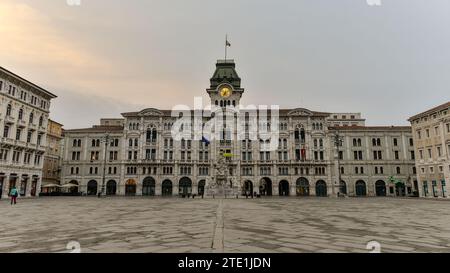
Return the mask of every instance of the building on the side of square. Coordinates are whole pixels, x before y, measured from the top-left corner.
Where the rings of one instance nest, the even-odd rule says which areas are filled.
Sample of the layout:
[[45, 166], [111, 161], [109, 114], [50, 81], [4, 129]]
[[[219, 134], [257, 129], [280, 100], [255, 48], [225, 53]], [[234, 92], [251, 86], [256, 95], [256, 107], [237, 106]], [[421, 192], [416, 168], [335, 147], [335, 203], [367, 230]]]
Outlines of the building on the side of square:
[[6, 198], [13, 185], [19, 190], [21, 196], [35, 196], [39, 195], [42, 179], [42, 172], [47, 142], [47, 126], [51, 99], [56, 98], [54, 94], [5, 69], [0, 67], [0, 180], [0, 197]]
[[[239, 104], [244, 92], [233, 60], [219, 60], [207, 91], [212, 104], [231, 118], [233, 124], [241, 124], [244, 131], [239, 133], [237, 125], [220, 129], [220, 138], [209, 141], [204, 139], [174, 139], [173, 132], [180, 115], [175, 111], [150, 108], [135, 112], [122, 113], [123, 119], [103, 119], [99, 125], [84, 129], [66, 130], [64, 144], [66, 148], [63, 163], [63, 183], [78, 185], [71, 190], [93, 195], [98, 193], [105, 184], [106, 194], [131, 195], [164, 195], [207, 194], [207, 189], [214, 184], [219, 171], [216, 164], [222, 155], [227, 155], [227, 176], [230, 188], [237, 194], [254, 193], [265, 195], [316, 196], [335, 196], [339, 193], [351, 196], [389, 196], [414, 194], [414, 161], [410, 141], [412, 136], [410, 127], [367, 127], [360, 113], [332, 113], [313, 111], [304, 108], [269, 110], [269, 116], [278, 115], [277, 125], [271, 125], [271, 121], [261, 117], [261, 111], [257, 111], [257, 124], [277, 129], [276, 149], [267, 149], [267, 142], [260, 139], [253, 139], [248, 130], [252, 119]], [[204, 111], [205, 115], [201, 117], [200, 124], [204, 127], [218, 112], [210, 109]], [[338, 149], [335, 144], [336, 134], [342, 142]], [[188, 132], [189, 136], [198, 132], [192, 127]], [[195, 111], [190, 110], [184, 113], [194, 115]], [[241, 119], [237, 117], [244, 112]]]
[[61, 173], [62, 154], [63, 148], [62, 144], [63, 134], [63, 125], [55, 121], [48, 119], [47, 130], [47, 143], [46, 152], [44, 156], [43, 172], [42, 177], [41, 192], [47, 193], [56, 190], [58, 187], [54, 185], [60, 185]]
[[414, 163], [415, 157], [411, 127], [407, 126], [346, 126], [344, 127], [330, 127], [330, 130], [339, 136], [342, 141], [339, 150], [335, 155], [335, 161], [333, 165], [335, 174], [340, 168], [341, 178], [341, 191], [351, 196], [404, 196], [417, 195], [416, 169]]
[[416, 156], [417, 180], [419, 184], [419, 192], [421, 197], [437, 198], [438, 197], [449, 198], [450, 186], [449, 187], [450, 175], [450, 101], [409, 118], [412, 126]]

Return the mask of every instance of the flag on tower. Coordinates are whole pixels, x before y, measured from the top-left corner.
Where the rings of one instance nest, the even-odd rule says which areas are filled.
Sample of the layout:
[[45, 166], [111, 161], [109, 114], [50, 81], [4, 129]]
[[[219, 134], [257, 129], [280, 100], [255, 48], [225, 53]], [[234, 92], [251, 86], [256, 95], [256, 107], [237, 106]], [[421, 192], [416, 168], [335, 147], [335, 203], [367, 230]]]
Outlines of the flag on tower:
[[228, 40], [227, 38], [226, 40], [226, 46], [231, 47], [231, 44]]

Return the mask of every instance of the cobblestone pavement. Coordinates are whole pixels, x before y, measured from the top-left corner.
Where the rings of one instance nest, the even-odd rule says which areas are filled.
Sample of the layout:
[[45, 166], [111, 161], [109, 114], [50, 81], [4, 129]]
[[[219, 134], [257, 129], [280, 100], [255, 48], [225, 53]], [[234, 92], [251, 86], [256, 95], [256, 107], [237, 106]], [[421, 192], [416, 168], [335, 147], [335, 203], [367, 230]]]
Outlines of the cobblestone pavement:
[[125, 197], [104, 198], [72, 197], [42, 197], [37, 199], [19, 199], [17, 206], [10, 206], [6, 200], [0, 200], [0, 252], [71, 252], [66, 247], [70, 241], [79, 242], [82, 252], [284, 252], [370, 252], [366, 248], [368, 241], [380, 242], [382, 252], [450, 252], [450, 202], [446, 200], [375, 198], [350, 198], [342, 199], [320, 198], [282, 198], [276, 197], [264, 199], [200, 199]]

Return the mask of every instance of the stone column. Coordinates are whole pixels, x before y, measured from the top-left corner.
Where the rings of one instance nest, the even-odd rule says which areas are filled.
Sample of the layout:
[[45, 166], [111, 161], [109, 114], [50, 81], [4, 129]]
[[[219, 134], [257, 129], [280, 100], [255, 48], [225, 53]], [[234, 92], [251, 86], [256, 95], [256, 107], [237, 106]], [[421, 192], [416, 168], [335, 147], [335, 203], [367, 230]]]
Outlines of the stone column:
[[31, 190], [32, 186], [31, 179], [30, 177], [27, 177], [26, 182], [26, 186], [25, 197], [31, 197]]
[[9, 189], [9, 176], [5, 174], [5, 176], [3, 178], [3, 187], [2, 194], [1, 198], [3, 199], [7, 199], [8, 197], [9, 191], [8, 193]]

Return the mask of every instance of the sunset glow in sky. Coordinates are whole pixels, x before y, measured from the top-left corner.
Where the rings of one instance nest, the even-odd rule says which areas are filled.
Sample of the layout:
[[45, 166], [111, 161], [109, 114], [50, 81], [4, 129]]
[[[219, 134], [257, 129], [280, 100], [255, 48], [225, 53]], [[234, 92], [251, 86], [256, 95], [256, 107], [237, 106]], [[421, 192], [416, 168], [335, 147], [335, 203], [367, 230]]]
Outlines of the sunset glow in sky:
[[120, 112], [137, 111], [148, 107], [170, 109], [177, 104], [193, 105], [195, 95], [207, 98], [206, 93], [216, 60], [223, 58], [224, 38], [227, 32], [232, 45], [228, 52], [230, 58], [235, 59], [245, 92], [242, 104], [279, 104], [281, 108], [305, 107], [312, 110], [332, 112], [362, 112], [369, 125], [406, 125], [408, 117], [418, 112], [450, 100], [450, 1], [434, 0], [385, 0], [380, 7], [369, 6], [364, 0], [283, 0], [279, 1], [257, 0], [158, 0], [82, 0], [81, 6], [68, 6], [65, 0], [0, 0], [0, 65], [51, 91], [59, 97], [52, 102], [51, 118], [64, 124], [66, 129], [92, 126], [102, 117], [120, 117]]

